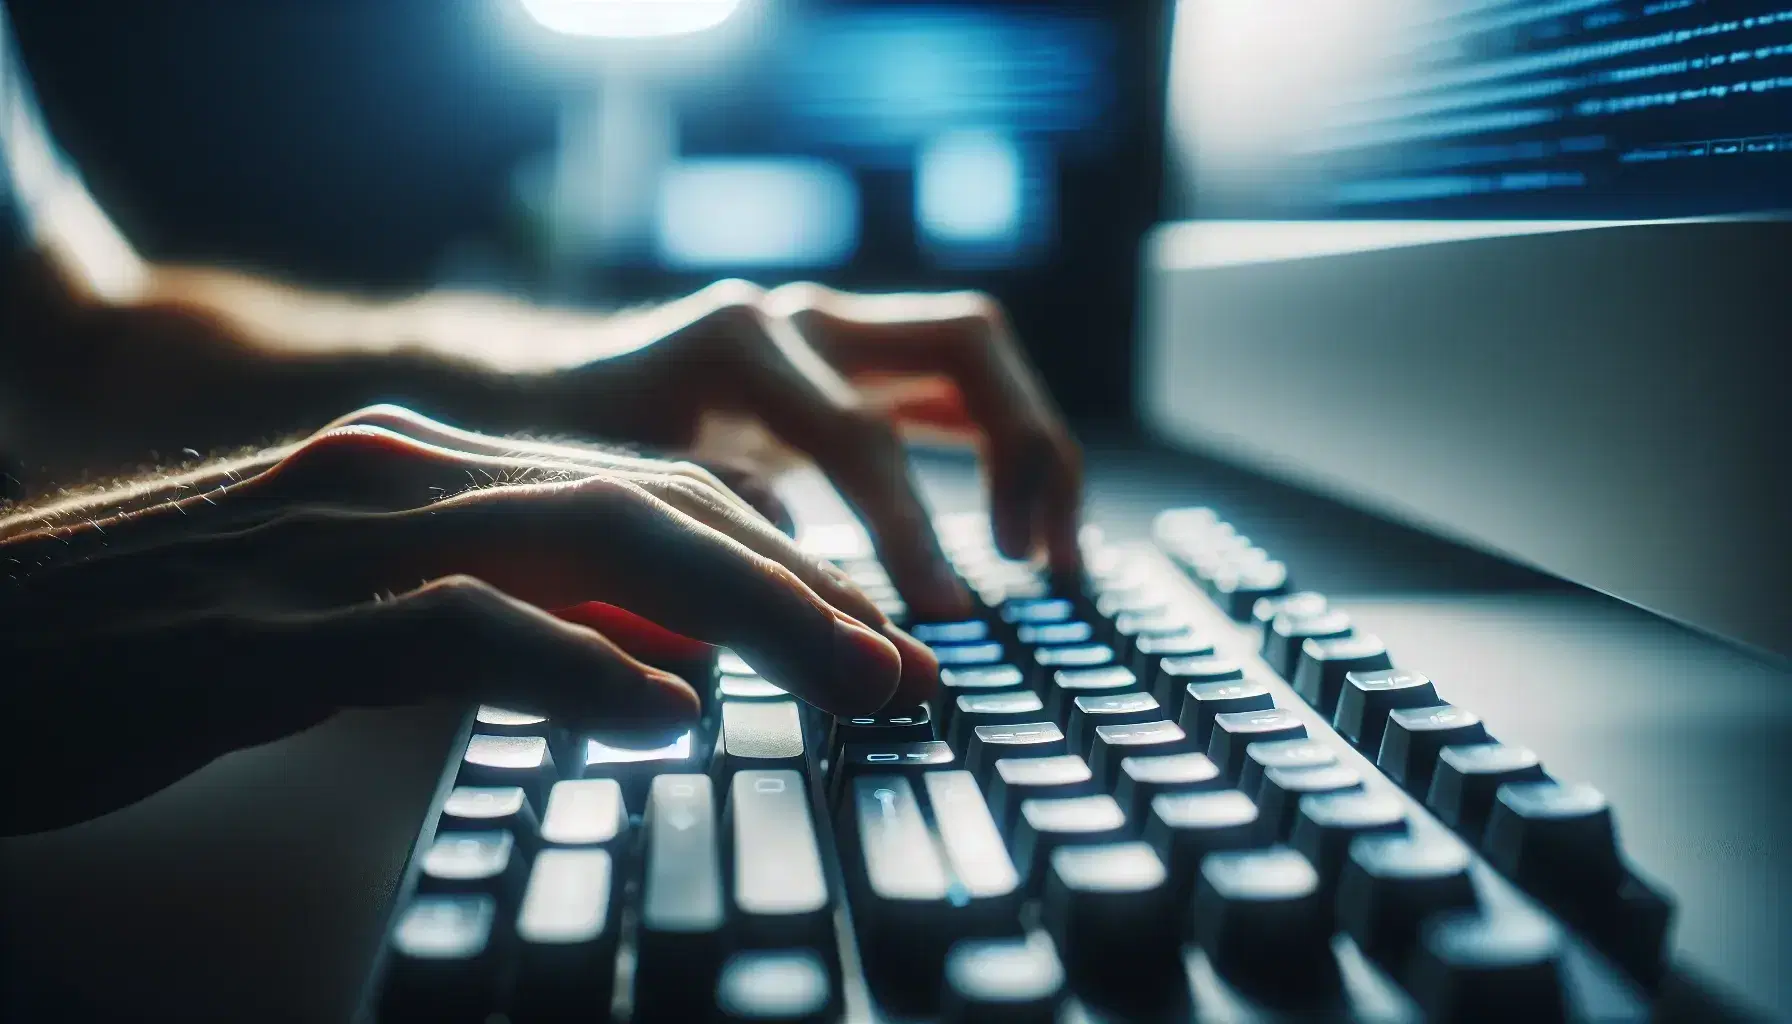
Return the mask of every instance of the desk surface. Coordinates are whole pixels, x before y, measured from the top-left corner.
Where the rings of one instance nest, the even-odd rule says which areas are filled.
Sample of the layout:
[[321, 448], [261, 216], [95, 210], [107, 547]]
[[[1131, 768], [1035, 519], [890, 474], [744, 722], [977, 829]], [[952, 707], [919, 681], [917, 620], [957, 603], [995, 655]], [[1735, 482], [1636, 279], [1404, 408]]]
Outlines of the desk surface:
[[[1681, 962], [1729, 995], [1777, 1016], [1792, 1016], [1792, 942], [1792, 789], [1792, 674], [1620, 604], [1217, 464], [1123, 445], [1091, 450], [1090, 516], [1118, 535], [1141, 535], [1153, 511], [1174, 504], [1212, 504], [1291, 565], [1303, 585], [1328, 592], [1387, 642], [1399, 662], [1428, 672], [1447, 698], [1478, 711], [1504, 739], [1532, 746], [1559, 777], [1593, 782], [1611, 795], [1628, 854], [1676, 893], [1682, 908], [1676, 938]], [[387, 901], [441, 768], [461, 709], [439, 706], [345, 714], [286, 741], [231, 755], [131, 808], [74, 828], [0, 843], [0, 985], [66, 1011], [61, 1020], [340, 1021], [349, 1010], [387, 911]], [[971, 499], [964, 465], [930, 459], [926, 476], [939, 505], [956, 508]], [[14, 765], [19, 783], [55, 785]]]

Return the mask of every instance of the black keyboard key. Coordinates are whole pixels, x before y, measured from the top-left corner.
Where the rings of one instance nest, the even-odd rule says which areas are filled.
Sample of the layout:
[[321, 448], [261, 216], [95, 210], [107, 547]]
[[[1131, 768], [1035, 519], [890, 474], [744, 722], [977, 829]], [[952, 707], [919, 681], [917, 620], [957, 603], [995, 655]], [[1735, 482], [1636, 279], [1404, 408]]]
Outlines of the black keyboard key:
[[1338, 705], [1347, 673], [1392, 669], [1392, 663], [1385, 645], [1376, 635], [1365, 633], [1353, 633], [1347, 636], [1328, 639], [1309, 639], [1302, 646], [1292, 680], [1296, 693], [1330, 720]]
[[1354, 631], [1349, 616], [1341, 610], [1331, 609], [1315, 615], [1298, 616], [1285, 611], [1277, 615], [1266, 632], [1261, 652], [1264, 659], [1276, 673], [1286, 679], [1290, 679], [1303, 645], [1307, 639], [1324, 639], [1348, 636]]
[[1215, 652], [1214, 644], [1208, 636], [1191, 628], [1185, 628], [1174, 633], [1163, 635], [1141, 635], [1136, 639], [1134, 649], [1127, 663], [1144, 686], [1155, 692], [1160, 666], [1165, 659], [1210, 656]]
[[417, 890], [428, 893], [487, 893], [497, 898], [501, 906], [512, 906], [521, 888], [525, 869], [524, 856], [516, 847], [513, 836], [507, 831], [488, 830], [461, 832], [439, 832], [421, 859]]
[[1051, 677], [1044, 694], [1048, 719], [1067, 726], [1075, 699], [1081, 696], [1115, 694], [1136, 692], [1141, 689], [1136, 676], [1122, 666], [1110, 664], [1092, 668], [1058, 670]]
[[735, 953], [723, 966], [716, 990], [715, 1021], [760, 1024], [823, 1024], [838, 1019], [839, 1000], [827, 963], [815, 948], [798, 949], [757, 950]]
[[963, 644], [944, 644], [930, 647], [942, 669], [996, 665], [1004, 661], [1004, 648], [1000, 642], [986, 641]]
[[1352, 844], [1338, 885], [1337, 912], [1339, 928], [1352, 936], [1363, 951], [1395, 970], [1402, 970], [1425, 919], [1445, 912], [1475, 907], [1475, 890], [1468, 873], [1471, 855], [1462, 843], [1447, 834], [1434, 831], [1412, 836], [1376, 835], [1359, 837]]
[[940, 712], [940, 729], [950, 731], [957, 698], [966, 695], [1013, 691], [1025, 689], [1025, 677], [1018, 667], [1010, 664], [977, 668], [957, 669], [941, 669], [940, 686], [934, 705]]
[[1065, 996], [1065, 972], [1050, 940], [1038, 933], [1024, 938], [973, 940], [958, 943], [949, 953], [945, 968], [945, 988], [941, 1019], [944, 1024], [1055, 1024]]
[[399, 916], [392, 931], [379, 1009], [380, 1021], [395, 1024], [481, 1024], [495, 1007], [499, 955], [495, 938], [497, 903], [491, 895], [418, 896]]
[[1119, 805], [1106, 793], [1079, 797], [1029, 800], [1022, 802], [1012, 842], [1013, 861], [1030, 891], [1037, 892], [1044, 880], [1052, 852], [1062, 847], [1117, 842], [1128, 838], [1128, 824]]
[[1223, 713], [1215, 716], [1206, 749], [1208, 755], [1220, 769], [1224, 778], [1233, 783], [1240, 779], [1248, 747], [1257, 743], [1306, 738], [1306, 725], [1288, 709], [1270, 708], [1262, 710]]
[[1032, 652], [1032, 667], [1030, 671], [1029, 685], [1036, 690], [1045, 689], [1044, 684], [1067, 671], [1085, 671], [1104, 666], [1111, 666], [1125, 672], [1124, 667], [1114, 665], [1114, 651], [1106, 644], [1080, 644], [1071, 646], [1038, 648]]
[[1105, 640], [1113, 638], [1120, 618], [1166, 612], [1170, 606], [1169, 594], [1164, 588], [1149, 580], [1141, 579], [1129, 586], [1107, 590], [1098, 596], [1095, 603], [1095, 610], [1101, 626], [1098, 630]]
[[[1262, 683], [1244, 680], [1240, 672], [1235, 678], [1187, 683], [1182, 690], [1180, 698], [1173, 703], [1164, 703], [1166, 708], [1176, 708], [1178, 722], [1190, 736], [1197, 747], [1204, 750], [1211, 741], [1214, 721], [1218, 714], [1264, 711], [1274, 708], [1273, 697]], [[1163, 669], [1167, 672], [1173, 663], [1166, 661]]]
[[1257, 796], [1266, 842], [1286, 841], [1292, 832], [1301, 799], [1305, 796], [1361, 789], [1362, 778], [1355, 769], [1340, 763], [1314, 767], [1270, 768], [1265, 771]]
[[1021, 879], [977, 783], [968, 771], [929, 771], [921, 777], [947, 864], [957, 881], [957, 893], [964, 901], [961, 911], [972, 919], [959, 928], [959, 934], [1006, 934], [1017, 928]]
[[1499, 788], [1481, 846], [1489, 863], [1549, 906], [1570, 911], [1582, 906], [1607, 902], [1623, 877], [1612, 816], [1605, 796], [1590, 785], [1546, 781], [1506, 784]]
[[1024, 647], [1061, 646], [1090, 643], [1094, 637], [1094, 630], [1089, 623], [1077, 619], [1058, 622], [1018, 625], [1016, 629], [1016, 641]]
[[1452, 705], [1436, 705], [1429, 707], [1396, 709], [1390, 712], [1376, 761], [1378, 768], [1394, 782], [1422, 799], [1427, 792], [1440, 752], [1443, 747], [1485, 742], [1488, 738], [1483, 722], [1472, 711]]
[[1063, 959], [1074, 991], [1086, 1002], [1123, 1011], [1147, 1011], [1165, 1006], [1186, 989], [1179, 946], [1180, 906], [1170, 896], [1168, 871], [1151, 846], [1138, 841], [1058, 849], [1051, 855], [1041, 916]]
[[1285, 612], [1295, 617], [1310, 617], [1324, 613], [1330, 607], [1327, 598], [1322, 594], [1310, 591], [1304, 591], [1260, 598], [1253, 603], [1249, 619], [1267, 634], [1275, 618]]
[[988, 785], [997, 761], [1007, 758], [1051, 757], [1067, 753], [1066, 737], [1054, 721], [977, 726], [972, 730], [964, 765], [981, 783]]
[[1216, 574], [1212, 584], [1213, 595], [1224, 611], [1235, 620], [1242, 622], [1249, 621], [1258, 601], [1285, 593], [1289, 585], [1289, 575], [1285, 563], [1275, 560], [1249, 562], [1228, 567]]
[[1245, 681], [1242, 666], [1233, 658], [1216, 654], [1200, 654], [1167, 658], [1161, 661], [1151, 679], [1151, 691], [1168, 711], [1180, 715], [1190, 686], [1217, 683]]
[[1316, 739], [1304, 738], [1256, 743], [1247, 747], [1243, 767], [1237, 781], [1237, 788], [1256, 799], [1261, 792], [1266, 771], [1270, 768], [1299, 769], [1319, 767], [1336, 763], [1336, 754], [1326, 742]]
[[575, 846], [611, 846], [626, 833], [629, 823], [628, 814], [620, 785], [613, 778], [559, 781], [551, 791], [541, 822], [541, 839], [548, 844]]
[[747, 944], [764, 948], [807, 945], [822, 948], [831, 940], [831, 894], [823, 868], [803, 776], [795, 771], [737, 771], [731, 783], [727, 809], [733, 866], [732, 910], [738, 936]]
[[1302, 1004], [1332, 991], [1337, 983], [1336, 966], [1330, 951], [1331, 915], [1316, 870], [1304, 856], [1284, 846], [1261, 850], [1222, 851], [1211, 854], [1202, 862], [1193, 904], [1193, 935], [1218, 973], [1237, 988], [1267, 1002]]
[[1439, 700], [1431, 680], [1418, 672], [1402, 669], [1384, 669], [1375, 671], [1347, 673], [1333, 720], [1335, 727], [1346, 740], [1365, 753], [1372, 755], [1378, 753], [1388, 714], [1395, 709], [1434, 706]]
[[1100, 725], [1129, 724], [1160, 720], [1165, 717], [1154, 697], [1146, 692], [1128, 692], [1085, 695], [1076, 697], [1072, 702], [1067, 735], [1070, 751], [1088, 757], [1094, 742], [1094, 729]]
[[845, 747], [836, 762], [830, 766], [828, 797], [830, 807], [837, 810], [854, 777], [861, 774], [896, 774], [914, 777], [928, 771], [961, 767], [961, 763], [952, 749], [944, 741], [932, 740], [923, 742], [900, 744], [856, 744]]
[[1224, 787], [1217, 768], [1204, 754], [1192, 752], [1131, 756], [1121, 758], [1114, 788], [1114, 796], [1130, 820], [1143, 821], [1148, 819], [1152, 799], [1163, 794], [1215, 790]]
[[1519, 1021], [1553, 1024], [1567, 1020], [1559, 968], [1561, 939], [1557, 928], [1545, 919], [1515, 912], [1491, 917], [1468, 910], [1442, 915], [1423, 926], [1421, 940], [1411, 965], [1409, 989], [1427, 1020], [1457, 1024], [1504, 1024]]
[[699, 1019], [706, 1014], [721, 962], [725, 913], [716, 807], [711, 779], [701, 775], [660, 775], [650, 786], [642, 827], [645, 837], [636, 946], [635, 1021], [670, 1022]]
[[858, 931], [865, 969], [885, 1001], [906, 1010], [924, 1010], [939, 991], [939, 974], [951, 935], [950, 879], [924, 819], [918, 799], [907, 777], [863, 774], [854, 780], [844, 823], [849, 851], [845, 868], [854, 881], [854, 920]]
[[1408, 827], [1405, 805], [1394, 794], [1376, 789], [1348, 791], [1306, 796], [1300, 799], [1290, 845], [1308, 859], [1318, 873], [1322, 887], [1329, 892], [1334, 889], [1352, 840], [1361, 835], [1406, 833]]
[[1160, 719], [1156, 721], [1117, 725], [1100, 725], [1095, 728], [1089, 759], [1097, 787], [1105, 791], [1113, 791], [1120, 775], [1120, 762], [1126, 757], [1179, 754], [1191, 751], [1192, 746], [1186, 734], [1176, 723]]
[[1026, 689], [984, 694], [968, 694], [957, 698], [957, 707], [952, 717], [949, 741], [954, 750], [962, 752], [968, 747], [973, 730], [979, 726], [1038, 722], [1046, 719], [1044, 704], [1038, 695]]
[[444, 803], [438, 828], [443, 831], [500, 830], [509, 832], [521, 846], [532, 847], [539, 839], [539, 827], [535, 813], [524, 790], [519, 786], [481, 787], [473, 786], [457, 786], [450, 793]]
[[963, 620], [965, 621], [914, 624], [908, 631], [917, 640], [930, 646], [934, 645], [975, 643], [989, 639], [990, 634], [988, 623], [981, 619]]
[[936, 737], [931, 713], [926, 704], [901, 708], [885, 708], [876, 715], [852, 717], [838, 717], [833, 720], [830, 756], [835, 758], [846, 744], [919, 742], [944, 737]]
[[1020, 803], [1030, 799], [1047, 799], [1088, 795], [1096, 792], [1093, 774], [1084, 758], [1076, 753], [1050, 757], [1006, 758], [995, 761], [987, 784], [989, 810], [1004, 831], [1012, 831], [1018, 818]]
[[482, 787], [519, 786], [539, 806], [558, 774], [545, 736], [495, 736], [475, 734], [470, 739], [458, 772], [457, 784]]
[[603, 849], [545, 849], [535, 860], [516, 923], [517, 972], [509, 1016], [518, 1023], [587, 1020], [611, 1004], [620, 913], [612, 901], [619, 889], [612, 853]]
[[722, 701], [776, 701], [792, 699], [788, 691], [758, 676], [722, 675], [717, 688]]
[[1480, 842], [1499, 787], [1507, 783], [1541, 781], [1546, 778], [1537, 755], [1527, 748], [1497, 743], [1480, 743], [1445, 747], [1440, 751], [1426, 798], [1427, 807], [1445, 824], [1455, 829], [1472, 845]]
[[1156, 850], [1171, 874], [1173, 903], [1180, 908], [1188, 905], [1204, 858], [1217, 851], [1248, 849], [1258, 846], [1258, 808], [1249, 798], [1235, 789], [1164, 794], [1152, 799], [1144, 828], [1144, 838]]
[[481, 705], [476, 711], [474, 732], [487, 735], [506, 736], [549, 736], [549, 720], [543, 716], [486, 705]]
[[669, 739], [663, 734], [629, 734], [586, 737], [583, 745], [581, 778], [614, 778], [621, 784], [626, 802], [631, 809], [643, 806], [647, 789], [653, 777], [665, 773], [689, 773], [697, 770], [694, 754], [695, 737], [688, 731]]
[[1166, 607], [1144, 612], [1134, 612], [1122, 614], [1115, 619], [1111, 644], [1119, 660], [1130, 661], [1136, 649], [1137, 641], [1144, 637], [1162, 638], [1181, 634], [1189, 630], [1190, 624], [1186, 616], [1173, 608]]

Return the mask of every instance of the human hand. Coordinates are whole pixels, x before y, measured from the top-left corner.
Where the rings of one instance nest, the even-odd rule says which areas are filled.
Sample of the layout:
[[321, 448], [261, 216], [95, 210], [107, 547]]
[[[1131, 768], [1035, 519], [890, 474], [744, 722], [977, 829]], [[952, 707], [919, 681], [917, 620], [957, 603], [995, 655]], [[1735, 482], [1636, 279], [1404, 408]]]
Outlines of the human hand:
[[[80, 741], [20, 756], [41, 768], [42, 786], [13, 786], [0, 828], [25, 832], [78, 820], [125, 805], [227, 752], [303, 729], [342, 707], [401, 704], [436, 697], [486, 701], [604, 727], [665, 727], [695, 718], [700, 702], [689, 685], [628, 653], [635, 615], [688, 637], [735, 648], [788, 690], [834, 713], [862, 713], [927, 697], [938, 679], [932, 654], [894, 626], [832, 566], [813, 560], [704, 471], [694, 466], [460, 432], [394, 407], [376, 407], [346, 419], [214, 488], [113, 515], [106, 494], [37, 526], [19, 517], [1, 525], [0, 623], [9, 705], [30, 721], [72, 723]], [[562, 608], [603, 631], [549, 613]], [[591, 601], [622, 612], [593, 615]]]
[[[813, 458], [861, 515], [894, 582], [919, 618], [959, 617], [970, 612], [969, 598], [944, 560], [904, 457], [898, 427], [918, 421], [973, 433], [983, 448], [995, 536], [1002, 553], [1021, 558], [1043, 548], [1057, 573], [1077, 570], [1081, 473], [1079, 452], [1017, 344], [998, 304], [976, 293], [865, 296], [799, 283], [767, 292], [743, 282], [723, 282], [653, 312], [655, 341], [591, 363], [560, 378], [550, 405], [556, 424], [671, 446], [689, 446], [705, 414], [721, 411], [755, 417], [783, 443]], [[889, 385], [925, 383], [928, 401], [905, 401], [914, 392]]]

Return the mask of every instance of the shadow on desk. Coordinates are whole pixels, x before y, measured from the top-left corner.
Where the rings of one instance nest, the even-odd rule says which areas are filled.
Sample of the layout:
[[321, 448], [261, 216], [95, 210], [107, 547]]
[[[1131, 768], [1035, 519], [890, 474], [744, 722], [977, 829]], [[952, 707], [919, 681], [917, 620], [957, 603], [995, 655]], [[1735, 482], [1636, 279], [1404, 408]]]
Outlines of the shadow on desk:
[[[168, 789], [119, 812], [69, 829], [0, 841], [0, 984], [5, 986], [0, 1018], [9, 1021], [243, 1021], [340, 1022], [348, 1017], [383, 926], [391, 894], [465, 709], [445, 704], [419, 708], [346, 712], [289, 740], [227, 756]], [[15, 765], [14, 784], [56, 785]]]

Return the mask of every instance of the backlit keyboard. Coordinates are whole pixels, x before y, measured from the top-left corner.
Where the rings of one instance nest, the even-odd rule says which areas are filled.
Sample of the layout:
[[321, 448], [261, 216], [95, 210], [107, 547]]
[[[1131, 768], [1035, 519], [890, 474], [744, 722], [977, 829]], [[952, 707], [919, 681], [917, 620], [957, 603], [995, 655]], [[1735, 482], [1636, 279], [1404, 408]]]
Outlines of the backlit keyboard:
[[[702, 673], [707, 708], [700, 726], [681, 736], [575, 736], [538, 717], [484, 706], [470, 716], [406, 870], [361, 1012], [364, 1021], [797, 1021], [1477, 1021], [1644, 1020], [1663, 969], [1672, 904], [1621, 857], [1610, 807], [1593, 787], [1551, 778], [1532, 751], [1497, 740], [1498, 726], [1448, 702], [1450, 684], [1406, 665], [1323, 596], [1294, 589], [1288, 569], [1206, 508], [1159, 514], [1151, 543], [1109, 543], [1086, 531], [1087, 579], [1068, 587], [997, 555], [980, 518], [941, 518], [941, 542], [982, 603], [973, 620], [907, 624], [941, 655], [942, 688], [931, 704], [836, 720], [798, 702], [728, 651]], [[898, 617], [904, 610], [877, 563], [850, 559], [842, 567]]]

